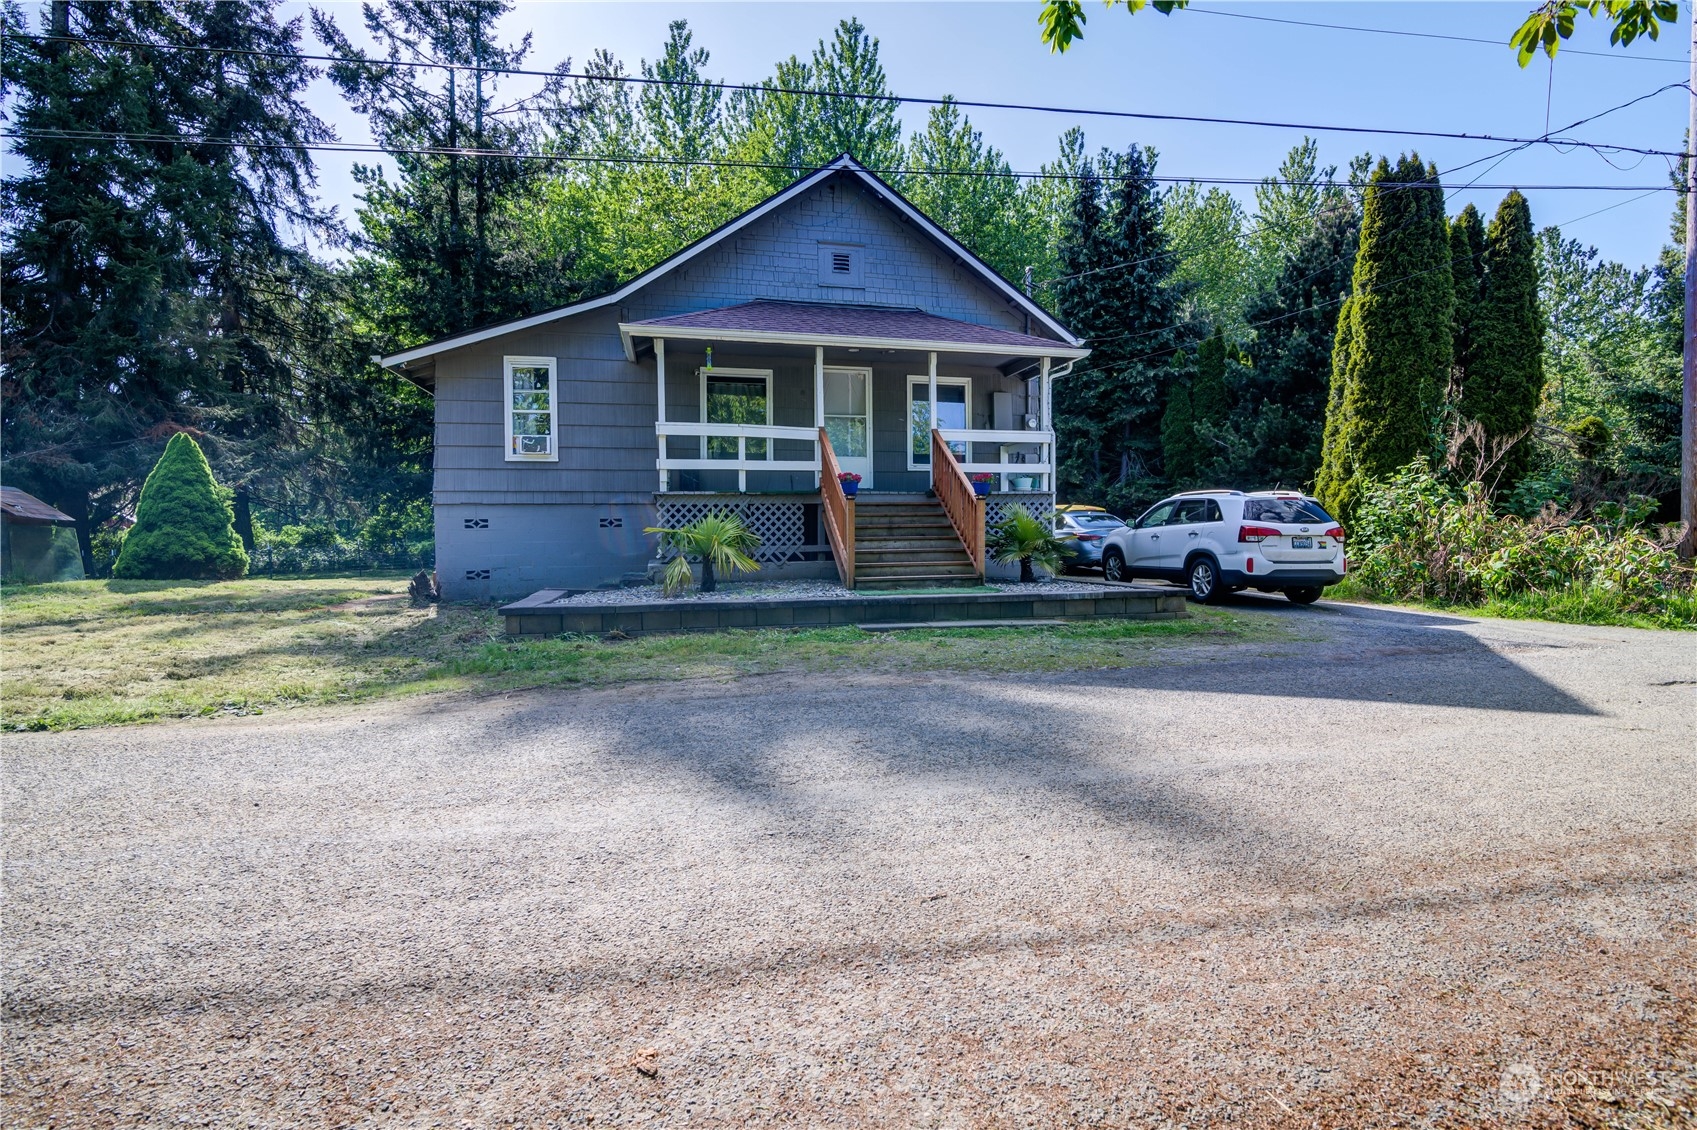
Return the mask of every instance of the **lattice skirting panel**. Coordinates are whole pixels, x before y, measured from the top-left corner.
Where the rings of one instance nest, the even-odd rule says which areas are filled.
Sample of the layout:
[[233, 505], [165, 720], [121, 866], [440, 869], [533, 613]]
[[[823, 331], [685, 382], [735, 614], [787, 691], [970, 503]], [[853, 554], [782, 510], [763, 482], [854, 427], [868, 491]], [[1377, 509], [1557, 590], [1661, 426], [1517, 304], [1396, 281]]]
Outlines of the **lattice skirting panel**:
[[1022, 506], [1035, 517], [1042, 520], [1054, 512], [1055, 502], [1053, 494], [1036, 492], [1016, 494], [991, 494], [986, 501], [986, 529], [992, 529], [1007, 518], [1016, 506]]
[[[659, 526], [669, 528], [685, 526], [713, 513], [734, 512], [761, 538], [761, 545], [752, 555], [761, 563], [779, 563], [789, 561], [810, 545], [808, 514], [809, 502], [817, 507], [817, 500], [766, 497], [734, 494], [657, 495], [656, 506]], [[672, 551], [662, 550], [662, 558], [670, 558]]]

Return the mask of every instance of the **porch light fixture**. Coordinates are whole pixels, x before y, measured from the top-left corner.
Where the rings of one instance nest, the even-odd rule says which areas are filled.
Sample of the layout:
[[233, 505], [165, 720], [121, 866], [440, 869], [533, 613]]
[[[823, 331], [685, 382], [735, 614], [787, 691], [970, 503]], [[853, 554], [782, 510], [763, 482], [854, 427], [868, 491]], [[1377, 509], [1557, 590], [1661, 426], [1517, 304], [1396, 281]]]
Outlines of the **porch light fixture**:
[[711, 346], [707, 346], [705, 352], [705, 367], [708, 371], [713, 369], [713, 351]]

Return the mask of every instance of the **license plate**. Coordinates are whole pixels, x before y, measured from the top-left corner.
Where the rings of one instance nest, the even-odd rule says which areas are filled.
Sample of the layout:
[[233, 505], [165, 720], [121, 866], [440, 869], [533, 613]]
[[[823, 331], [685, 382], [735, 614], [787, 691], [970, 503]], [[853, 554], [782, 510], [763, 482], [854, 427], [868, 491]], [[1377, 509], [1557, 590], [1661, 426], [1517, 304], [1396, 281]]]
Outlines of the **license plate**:
[[1313, 549], [1313, 537], [1291, 537], [1291, 548], [1296, 549]]

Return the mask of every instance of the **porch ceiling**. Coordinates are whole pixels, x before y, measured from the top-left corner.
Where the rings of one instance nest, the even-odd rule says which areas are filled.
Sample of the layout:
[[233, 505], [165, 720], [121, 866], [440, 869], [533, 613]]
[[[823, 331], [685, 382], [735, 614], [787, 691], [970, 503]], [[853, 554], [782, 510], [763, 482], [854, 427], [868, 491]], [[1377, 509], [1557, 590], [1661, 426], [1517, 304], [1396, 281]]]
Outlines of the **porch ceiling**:
[[971, 354], [995, 365], [1039, 357], [1080, 359], [1090, 351], [1047, 338], [945, 318], [913, 308], [762, 300], [619, 325], [626, 356], [635, 361], [640, 344], [658, 339], [709, 342], [735, 342], [748, 346], [823, 346], [832, 350], [897, 359], [901, 353]]

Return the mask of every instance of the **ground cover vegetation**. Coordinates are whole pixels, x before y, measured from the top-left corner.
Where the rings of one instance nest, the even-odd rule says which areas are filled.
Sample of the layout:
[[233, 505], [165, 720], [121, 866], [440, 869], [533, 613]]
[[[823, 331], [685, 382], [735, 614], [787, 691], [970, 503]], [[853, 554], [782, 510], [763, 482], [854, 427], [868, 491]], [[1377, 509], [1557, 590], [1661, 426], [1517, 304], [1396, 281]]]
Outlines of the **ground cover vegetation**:
[[184, 582], [90, 581], [8, 588], [2, 593], [8, 677], [0, 683], [0, 729], [66, 729], [184, 717], [248, 714], [298, 705], [323, 705], [434, 691], [484, 691], [541, 686], [587, 686], [683, 679], [723, 679], [790, 672], [874, 677], [920, 671], [1027, 672], [1074, 670], [1155, 663], [1164, 647], [1245, 644], [1286, 637], [1275, 619], [1228, 609], [1202, 609], [1190, 620], [1085, 622], [1061, 626], [868, 633], [856, 628], [750, 631], [611, 639], [583, 636], [507, 641], [495, 611], [487, 605], [413, 605], [403, 574], [379, 576]]
[[[1524, 197], [1510, 192], [1488, 220], [1470, 205], [1449, 217], [1441, 172], [1414, 154], [1325, 164], [1308, 138], [1254, 192], [1254, 209], [1220, 189], [1158, 183], [1159, 154], [1143, 146], [1091, 150], [1081, 129], [1066, 130], [1041, 177], [1021, 177], [955, 102], [932, 107], [921, 125], [904, 133], [874, 34], [856, 19], [776, 65], [753, 89], [723, 90], [709, 50], [682, 20], [635, 65], [591, 48], [581, 62], [535, 58], [527, 39], [502, 38], [503, 0], [447, 5], [401, 0], [283, 20], [267, 0], [110, 4], [66, 0], [36, 20], [8, 7], [0, 68], [14, 111], [16, 161], [3, 185], [5, 369], [1, 475], [73, 515], [91, 575], [110, 572], [147, 472], [173, 434], [188, 432], [232, 495], [233, 526], [258, 573], [429, 563], [431, 407], [425, 394], [370, 363], [371, 355], [608, 290], [843, 151], [857, 156], [1084, 337], [1094, 352], [1055, 387], [1061, 488], [1066, 499], [1134, 512], [1177, 487], [1311, 488], [1348, 520], [1372, 490], [1421, 458], [1458, 491], [1502, 444], [1482, 506], [1529, 521], [1550, 507], [1583, 524], [1603, 505], [1666, 520], [1677, 489], [1682, 262], [1672, 245], [1654, 266], [1632, 270], [1533, 220]], [[388, 153], [357, 168], [362, 203], [345, 223], [318, 202], [311, 146], [332, 136], [298, 96], [323, 68]], [[1452, 462], [1450, 437], [1478, 436], [1478, 449]], [[375, 51], [355, 45], [348, 19], [360, 18]], [[523, 67], [550, 77], [493, 73]]]

